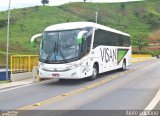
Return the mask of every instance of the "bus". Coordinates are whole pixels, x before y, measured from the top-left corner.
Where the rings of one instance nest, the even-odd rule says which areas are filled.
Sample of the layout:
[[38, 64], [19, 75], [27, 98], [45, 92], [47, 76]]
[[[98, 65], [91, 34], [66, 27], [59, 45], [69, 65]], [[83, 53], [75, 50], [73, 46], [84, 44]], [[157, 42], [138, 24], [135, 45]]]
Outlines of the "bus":
[[[95, 23], [89, 22], [71, 22], [67, 23], [57, 24], [47, 27], [42, 34], [39, 35], [43, 37], [42, 38], [40, 43], [39, 56], [39, 62], [38, 71], [40, 79], [45, 78], [71, 79], [77, 79], [88, 78], [92, 80], [96, 79], [99, 74], [109, 71], [119, 69], [125, 70], [127, 66], [131, 65], [131, 44], [130, 35], [128, 34], [112, 28]], [[34, 39], [32, 37], [32, 42]], [[39, 36], [34, 36], [37, 37]]]

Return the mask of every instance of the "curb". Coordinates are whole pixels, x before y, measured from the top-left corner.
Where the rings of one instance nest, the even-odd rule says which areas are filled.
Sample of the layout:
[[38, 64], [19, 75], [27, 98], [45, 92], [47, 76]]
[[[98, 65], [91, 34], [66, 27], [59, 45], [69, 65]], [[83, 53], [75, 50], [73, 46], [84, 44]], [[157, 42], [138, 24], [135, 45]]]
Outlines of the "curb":
[[158, 58], [155, 57], [145, 57], [141, 58], [132, 58], [132, 63], [143, 62], [143, 61], [154, 60]]

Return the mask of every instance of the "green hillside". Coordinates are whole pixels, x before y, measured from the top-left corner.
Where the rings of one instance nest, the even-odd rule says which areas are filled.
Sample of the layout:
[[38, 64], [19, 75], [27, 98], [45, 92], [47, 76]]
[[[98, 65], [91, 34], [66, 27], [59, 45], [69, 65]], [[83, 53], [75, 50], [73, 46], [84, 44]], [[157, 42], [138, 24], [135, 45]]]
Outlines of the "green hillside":
[[[94, 22], [95, 20], [96, 3], [70, 3], [60, 6], [56, 7], [46, 6], [38, 6], [30, 8], [17, 9], [11, 10], [11, 14], [10, 37], [10, 54], [38, 54], [38, 47], [33, 48], [30, 43], [30, 39], [34, 34], [41, 33], [47, 26], [58, 23], [77, 21], [89, 21]], [[133, 37], [133, 40], [140, 35], [146, 35], [146, 36], [156, 30], [160, 29], [160, 0], [148, 0], [140, 2], [118, 3], [107, 3], [99, 4], [99, 14], [98, 23], [115, 28], [128, 33]], [[0, 63], [1, 65], [5, 63], [6, 37], [7, 15], [7, 11], [3, 12], [0, 12]]]
[[[158, 0], [149, 0], [147, 1], [139, 2], [121, 3], [99, 4], [99, 16], [98, 23], [105, 25], [127, 32], [133, 36], [133, 37], [138, 35], [141, 34], [147, 34], [151, 32], [156, 29], [160, 28], [160, 1]], [[62, 6], [59, 7], [73, 14], [83, 18], [89, 21], [95, 21], [95, 16], [96, 4], [91, 4], [89, 3], [85, 4], [81, 3], [83, 4], [69, 4]]]

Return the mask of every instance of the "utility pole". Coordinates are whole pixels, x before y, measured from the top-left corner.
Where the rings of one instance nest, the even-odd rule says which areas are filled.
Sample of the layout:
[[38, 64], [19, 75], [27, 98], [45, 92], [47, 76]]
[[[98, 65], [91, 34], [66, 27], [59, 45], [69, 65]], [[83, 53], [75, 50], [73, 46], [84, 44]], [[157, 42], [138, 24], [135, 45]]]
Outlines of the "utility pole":
[[10, 10], [11, 0], [9, 0], [8, 14], [8, 18], [7, 29], [7, 38], [6, 51], [6, 80], [8, 80], [8, 69], [9, 71], [8, 61], [9, 57], [8, 59], [9, 49], [9, 33], [10, 29], [9, 31], [10, 23]]
[[97, 5], [96, 18], [96, 23], [98, 23], [98, 18], [99, 6], [98, 2], [97, 1]]

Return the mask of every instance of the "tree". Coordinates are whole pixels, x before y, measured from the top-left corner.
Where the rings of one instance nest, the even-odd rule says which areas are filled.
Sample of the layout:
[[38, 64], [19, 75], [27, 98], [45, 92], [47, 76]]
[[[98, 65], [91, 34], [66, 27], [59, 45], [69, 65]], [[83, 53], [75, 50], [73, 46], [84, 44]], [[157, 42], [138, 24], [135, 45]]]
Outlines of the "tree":
[[121, 3], [120, 6], [120, 10], [122, 15], [126, 15], [125, 14], [126, 7], [124, 3]]
[[123, 3], [122, 2], [120, 6], [121, 10], [125, 10], [125, 4]]
[[0, 28], [2, 28], [6, 26], [7, 26], [7, 19], [0, 19]]
[[44, 5], [49, 3], [49, 0], [42, 0], [41, 2], [43, 5], [44, 7]]
[[138, 37], [134, 38], [133, 43], [133, 45], [137, 46], [139, 51], [139, 53], [141, 53], [143, 48], [147, 46], [148, 46], [148, 41], [144, 35], [139, 35]]
[[85, 2], [86, 2], [86, 0], [82, 0]]

